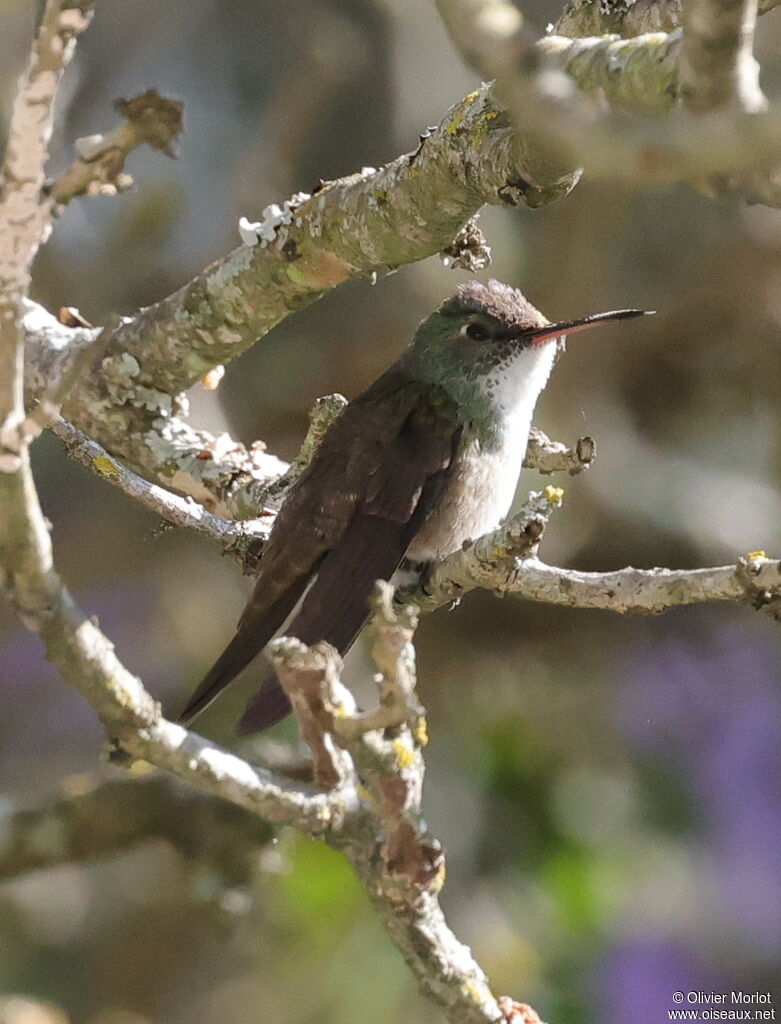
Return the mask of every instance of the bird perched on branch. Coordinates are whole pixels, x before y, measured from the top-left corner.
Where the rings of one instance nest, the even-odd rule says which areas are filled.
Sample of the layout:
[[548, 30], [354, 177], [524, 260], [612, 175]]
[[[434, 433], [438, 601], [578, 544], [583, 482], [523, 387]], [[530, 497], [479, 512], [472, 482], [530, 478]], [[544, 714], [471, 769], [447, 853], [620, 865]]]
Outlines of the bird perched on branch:
[[[518, 290], [493, 280], [466, 283], [420, 324], [409, 347], [386, 372], [350, 404], [328, 429], [309, 466], [292, 486], [262, 554], [257, 582], [232, 640], [193, 694], [179, 720], [187, 724], [214, 700], [284, 626], [286, 633], [309, 645], [325, 639], [344, 655], [367, 619], [369, 596], [375, 579], [390, 579], [404, 559], [421, 564], [441, 559], [497, 526], [510, 509], [525, 453], [534, 406], [551, 372], [559, 338], [599, 324], [641, 316], [642, 310], [619, 310], [551, 324]], [[287, 698], [273, 672], [248, 704], [238, 728], [241, 734], [264, 730], [291, 711]]]

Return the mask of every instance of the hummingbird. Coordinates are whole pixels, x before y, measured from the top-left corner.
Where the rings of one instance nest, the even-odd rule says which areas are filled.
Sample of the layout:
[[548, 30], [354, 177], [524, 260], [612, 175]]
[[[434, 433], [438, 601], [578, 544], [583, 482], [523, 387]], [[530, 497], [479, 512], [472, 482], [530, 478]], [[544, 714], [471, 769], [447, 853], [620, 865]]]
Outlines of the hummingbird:
[[[257, 582], [233, 638], [192, 695], [178, 721], [187, 725], [217, 697], [281, 629], [308, 645], [325, 640], [344, 656], [368, 617], [368, 601], [375, 579], [391, 579], [402, 563], [420, 570], [499, 526], [510, 508], [518, 482], [536, 401], [548, 380], [562, 338], [600, 324], [642, 316], [645, 311], [628, 308], [551, 324], [517, 289], [494, 280], [464, 283], [421, 323], [402, 356], [344, 410], [327, 431], [307, 468], [293, 485], [275, 521], [260, 560]], [[263, 684], [250, 701], [237, 728], [241, 735], [266, 729], [289, 714], [290, 703], [270, 667]]]

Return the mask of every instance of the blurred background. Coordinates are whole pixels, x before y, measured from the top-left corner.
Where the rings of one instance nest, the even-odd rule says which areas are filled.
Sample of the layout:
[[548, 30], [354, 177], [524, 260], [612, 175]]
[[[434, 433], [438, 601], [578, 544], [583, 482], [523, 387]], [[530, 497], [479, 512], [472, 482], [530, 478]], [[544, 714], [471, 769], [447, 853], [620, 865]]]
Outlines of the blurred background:
[[[655, 618], [551, 608], [474, 592], [458, 608], [425, 618], [418, 633], [420, 694], [430, 713], [425, 815], [450, 856], [443, 902], [453, 925], [489, 973], [495, 991], [529, 1000], [551, 1024], [662, 1024], [675, 989], [772, 990], [781, 947], [781, 628], [746, 606], [690, 607]], [[781, 554], [781, 346], [781, 212], [703, 197], [684, 187], [639, 191], [586, 177], [568, 198], [540, 211], [486, 210], [481, 222], [495, 253], [491, 275], [519, 286], [552, 319], [629, 306], [660, 310], [657, 318], [574, 338], [539, 406], [537, 424], [561, 441], [592, 433], [600, 451], [589, 473], [560, 481], [567, 493], [540, 551], [547, 561], [581, 569], [717, 566], [755, 549]], [[93, 323], [153, 303], [238, 243], [237, 220], [318, 181], [380, 164], [415, 146], [418, 134], [477, 83], [452, 50], [429, 3], [371, 0], [190, 0], [186, 3], [102, 0], [67, 77], [52, 154], [54, 171], [68, 164], [71, 140], [112, 126], [111, 100], [153, 87], [185, 101], [187, 129], [178, 162], [144, 150], [130, 158], [137, 188], [123, 197], [73, 202], [37, 262], [33, 297], [50, 307], [75, 304]], [[236, 897], [160, 843], [95, 864], [40, 872], [0, 886], [0, 989], [53, 1002], [74, 1022], [90, 1024], [256, 1024], [433, 1022], [442, 1019], [422, 998], [340, 857], [284, 831], [265, 857], [248, 899]], [[98, 616], [124, 661], [169, 709], [178, 708], [231, 633], [251, 584], [211, 543], [180, 531], [161, 531], [154, 517], [67, 459], [54, 438], [43, 437], [33, 453], [45, 512], [52, 521], [59, 569], [87, 612]], [[465, 277], [433, 259], [377, 281], [347, 284], [284, 323], [233, 366], [216, 394], [194, 389], [192, 420], [291, 458], [302, 438], [313, 399], [336, 390], [353, 397], [395, 359], [420, 320]], [[5, 799], [20, 807], [54, 795], [81, 774], [113, 774], [97, 761], [103, 738], [93, 713], [44, 660], [39, 646], [2, 605], [0, 612], [0, 784]], [[28, 0], [0, 0], [0, 84], [4, 125], [36, 13]], [[781, 13], [761, 18], [759, 46], [767, 90], [781, 89]], [[198, 724], [202, 732], [228, 743], [252, 673]], [[560, 13], [556, 0], [533, 0], [524, 8], [541, 30]], [[350, 658], [350, 678], [365, 687], [369, 661], [359, 649]], [[551, 481], [525, 474], [522, 491]], [[273, 736], [294, 738], [289, 722]]]

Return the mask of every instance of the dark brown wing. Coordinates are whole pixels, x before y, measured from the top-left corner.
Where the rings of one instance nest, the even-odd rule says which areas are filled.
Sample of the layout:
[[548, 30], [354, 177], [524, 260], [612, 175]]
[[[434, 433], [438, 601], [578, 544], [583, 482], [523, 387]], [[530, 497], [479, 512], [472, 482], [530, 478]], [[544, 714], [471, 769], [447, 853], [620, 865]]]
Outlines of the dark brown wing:
[[[343, 652], [348, 649], [366, 617], [368, 596], [375, 579], [390, 577], [445, 483], [460, 432], [453, 404], [441, 390], [414, 382], [395, 366], [346, 409], [326, 435], [310, 466], [292, 489], [279, 514], [262, 558], [258, 581], [231, 643], [196, 691], [180, 720], [189, 722], [253, 659], [282, 625], [316, 575], [300, 609], [287, 631], [308, 643], [326, 639]], [[240, 726], [243, 733], [263, 728], [287, 714], [288, 705], [275, 680], [250, 703]]]

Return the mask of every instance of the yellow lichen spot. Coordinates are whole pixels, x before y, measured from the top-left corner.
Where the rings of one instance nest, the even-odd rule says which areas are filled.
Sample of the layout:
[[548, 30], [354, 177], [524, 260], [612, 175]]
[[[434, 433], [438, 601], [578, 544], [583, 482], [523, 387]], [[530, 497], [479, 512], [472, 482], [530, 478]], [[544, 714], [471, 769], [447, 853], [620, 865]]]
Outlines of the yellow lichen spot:
[[372, 803], [374, 802], [372, 795], [363, 783], [359, 783], [357, 787], [357, 792], [360, 799], [367, 802]]
[[446, 127], [447, 133], [452, 136], [456, 134], [465, 120], [468, 109], [479, 95], [479, 91], [473, 91], [466, 96], [451, 120]]
[[564, 495], [564, 490], [565, 489], [551, 485], [547, 485], [544, 490], [544, 495], [548, 502], [553, 505], [559, 505], [562, 503]]
[[420, 716], [417, 720], [413, 732], [413, 736], [418, 746], [422, 747], [426, 746], [428, 742], [427, 723], [425, 716]]
[[303, 286], [308, 284], [309, 280], [307, 276], [299, 270], [295, 263], [289, 263], [286, 268], [287, 275], [294, 284]]
[[393, 741], [393, 749], [400, 767], [404, 769], [411, 767], [415, 761], [415, 754], [403, 740], [400, 738]]
[[428, 887], [431, 892], [435, 893], [439, 893], [444, 885], [446, 878], [446, 865], [444, 860], [442, 860], [435, 875], [431, 880]]
[[447, 133], [452, 136], [456, 134], [463, 123], [464, 119], [464, 114], [460, 111], [448, 124], [446, 128]]
[[156, 771], [157, 771], [154, 765], [142, 759], [134, 760], [129, 769], [129, 774], [136, 776], [144, 776]]
[[745, 558], [750, 561], [752, 560], [768, 558], [764, 550], [758, 550], [748, 553]]
[[92, 466], [97, 473], [105, 478], [116, 481], [120, 479], [121, 473], [111, 458], [105, 455], [95, 457], [92, 461]]
[[462, 987], [463, 992], [472, 1000], [476, 1003], [481, 1004], [491, 996], [490, 991], [484, 982], [472, 981], [465, 981]]
[[483, 115], [485, 120], [489, 121], [498, 117], [498, 111], [488, 111]]

